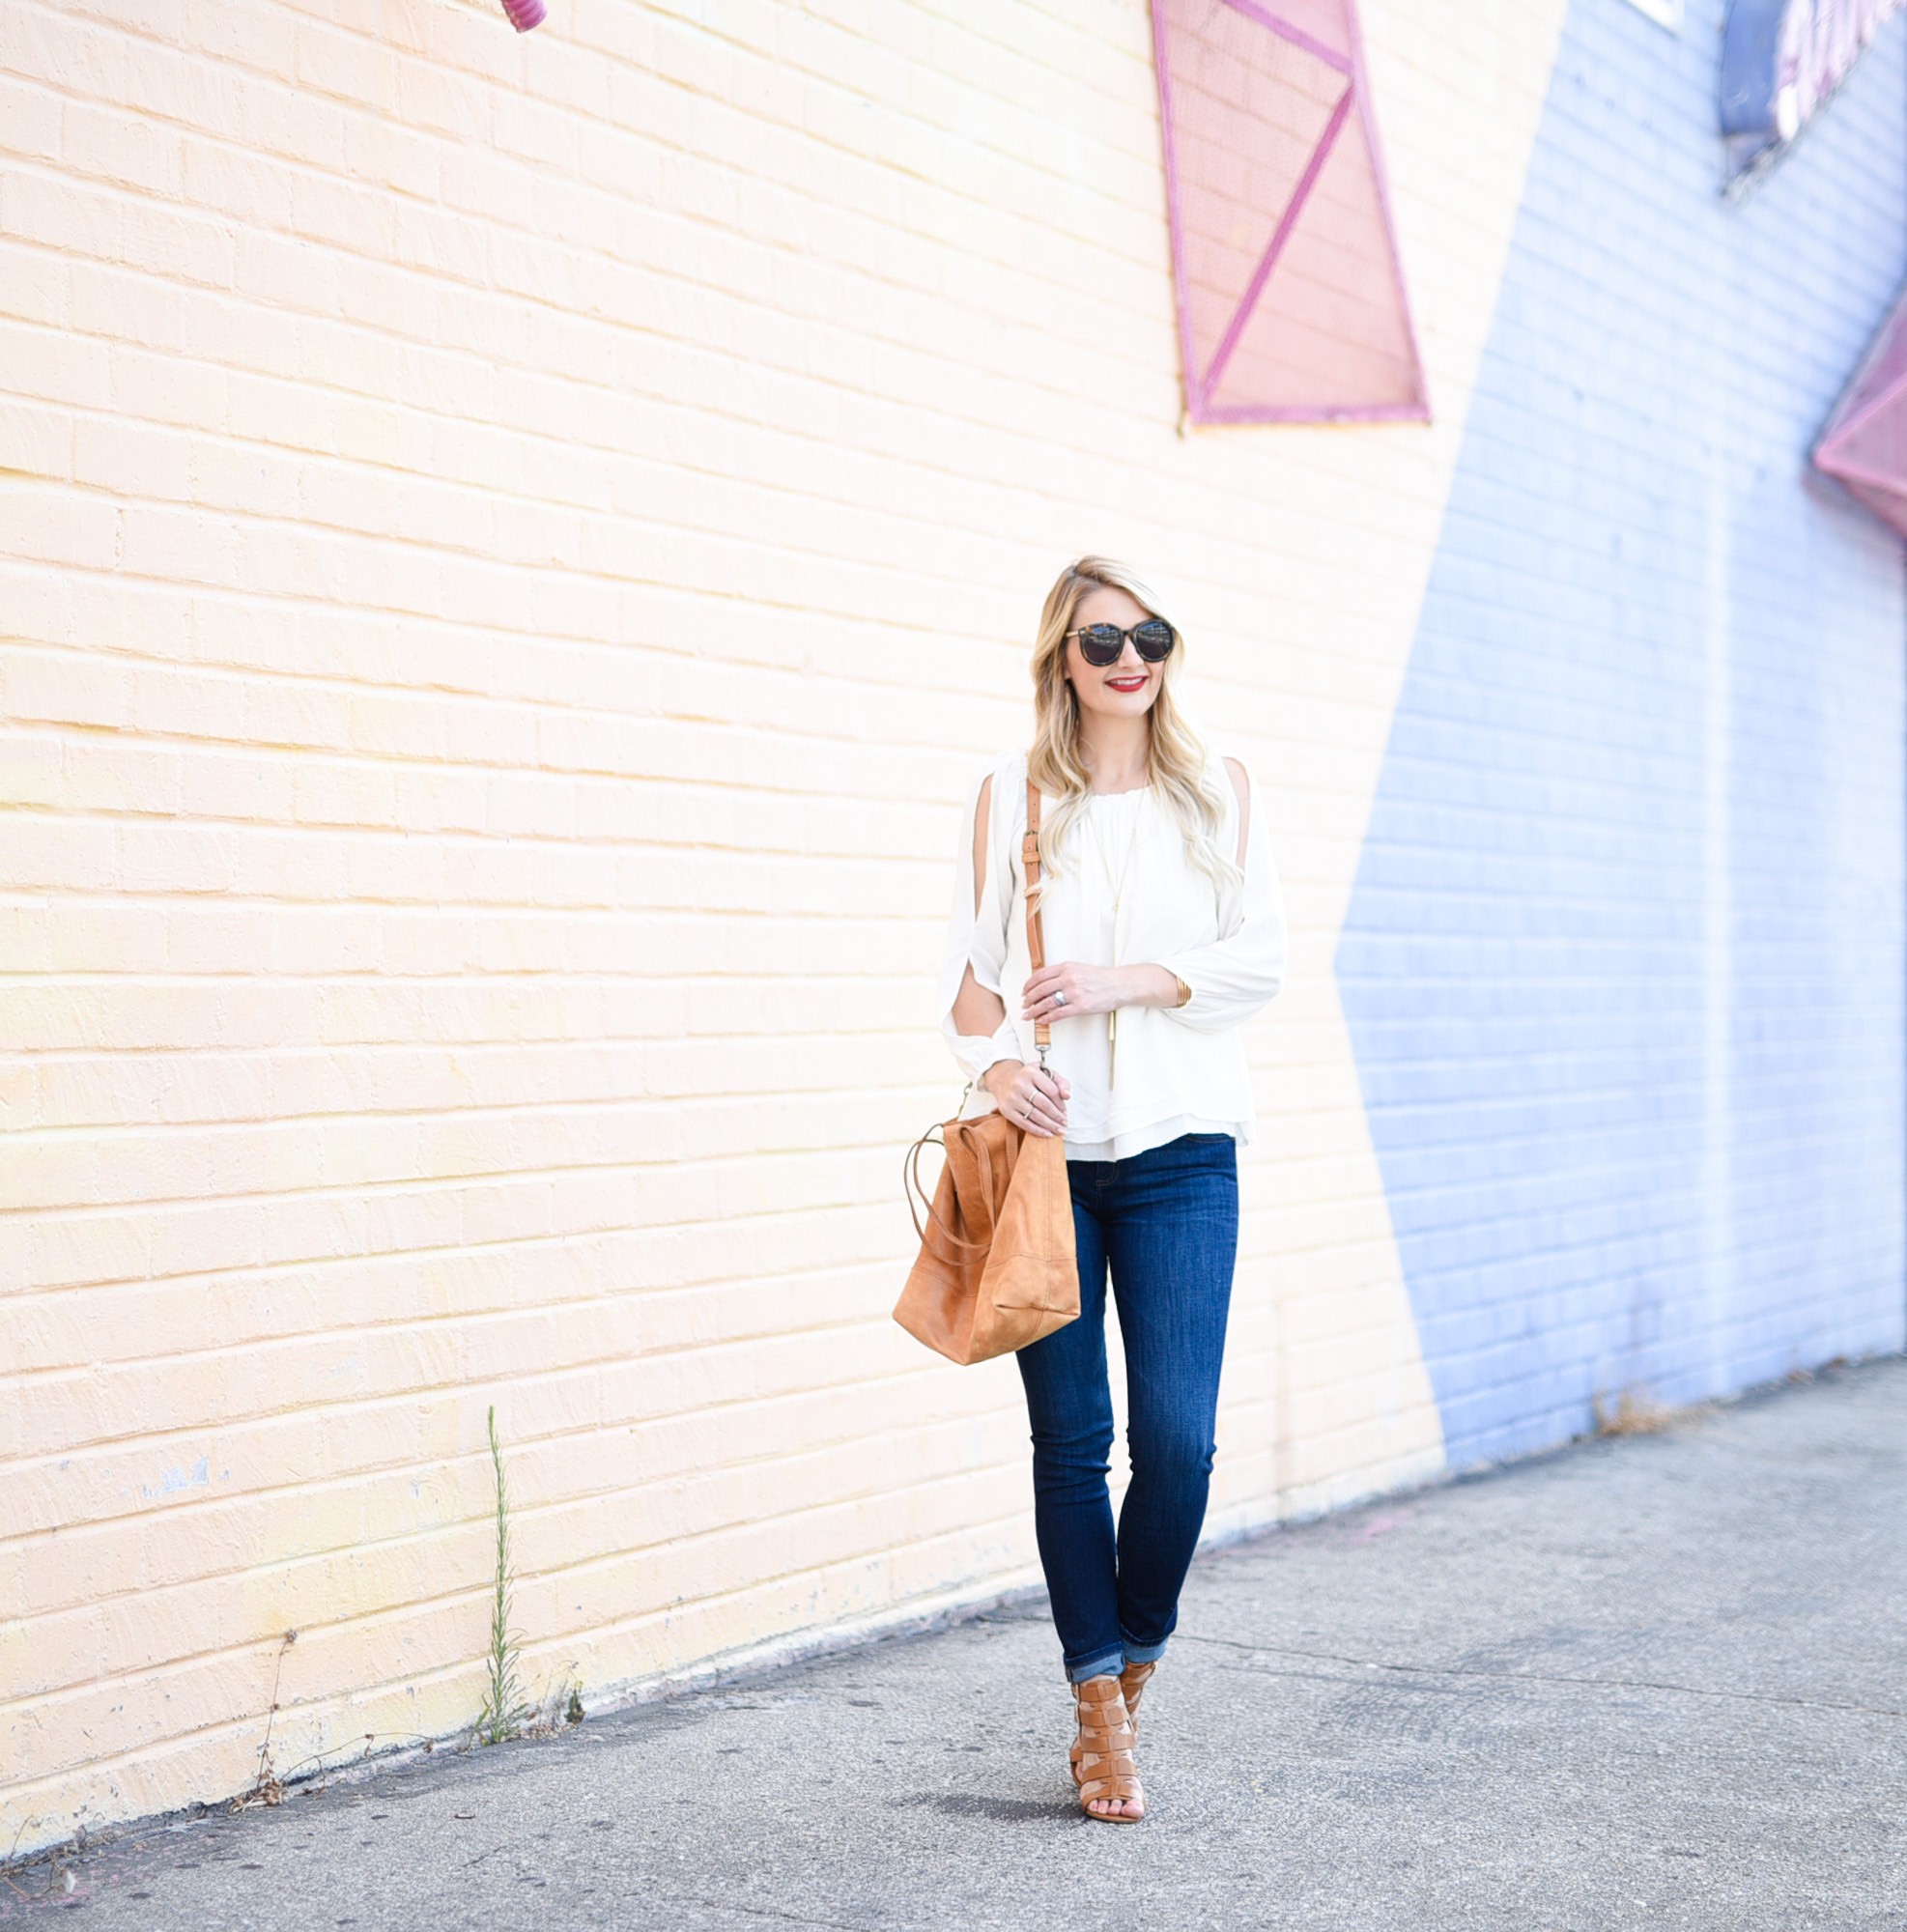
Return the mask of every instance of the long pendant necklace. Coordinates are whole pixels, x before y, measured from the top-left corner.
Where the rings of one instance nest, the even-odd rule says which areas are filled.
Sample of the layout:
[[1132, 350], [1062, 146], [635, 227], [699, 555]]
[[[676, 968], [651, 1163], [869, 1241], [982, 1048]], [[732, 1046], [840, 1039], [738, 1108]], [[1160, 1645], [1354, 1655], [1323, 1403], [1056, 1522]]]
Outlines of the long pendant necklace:
[[[1089, 825], [1106, 875], [1113, 892], [1111, 948], [1114, 957], [1109, 963], [1117, 967], [1119, 948], [1119, 923], [1124, 891], [1136, 850], [1143, 809], [1143, 796], [1134, 809], [1131, 829], [1123, 862], [1116, 878], [1098, 826], [1096, 814], [1089, 812]], [[1118, 1008], [1108, 1010], [1108, 1089], [1116, 1083]]]

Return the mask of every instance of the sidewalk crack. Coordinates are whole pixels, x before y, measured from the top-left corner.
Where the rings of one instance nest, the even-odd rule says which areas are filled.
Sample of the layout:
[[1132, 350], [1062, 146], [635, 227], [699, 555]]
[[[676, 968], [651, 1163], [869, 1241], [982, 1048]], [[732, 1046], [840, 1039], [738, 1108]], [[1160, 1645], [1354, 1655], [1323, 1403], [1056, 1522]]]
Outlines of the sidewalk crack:
[[1651, 1680], [1635, 1680], [1549, 1673], [1491, 1670], [1465, 1666], [1439, 1666], [1386, 1662], [1286, 1646], [1252, 1643], [1180, 1633], [1177, 1641], [1229, 1649], [1250, 1655], [1290, 1656], [1393, 1673], [1484, 1679], [1493, 1681], [1563, 1684], [1602, 1689], [1649, 1690], [1712, 1699], [1899, 1718], [1907, 1717], [1904, 1709], [1778, 1694], [1730, 1691]]
[[853, 1922], [819, 1918], [769, 1908], [751, 1906], [731, 1900], [678, 1893], [673, 1895], [676, 1902], [694, 1903], [716, 1910], [725, 1910], [747, 1916], [771, 1918], [789, 1923], [834, 1928], [834, 1932], [875, 1932], [875, 1928]]

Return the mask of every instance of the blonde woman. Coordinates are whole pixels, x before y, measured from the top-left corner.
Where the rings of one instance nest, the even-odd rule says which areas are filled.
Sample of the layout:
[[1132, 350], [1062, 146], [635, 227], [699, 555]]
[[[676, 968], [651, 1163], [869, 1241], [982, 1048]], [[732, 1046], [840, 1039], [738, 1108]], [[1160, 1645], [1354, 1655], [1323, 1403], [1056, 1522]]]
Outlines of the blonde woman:
[[[1085, 1812], [1112, 1823], [1137, 1822], [1146, 1811], [1134, 1755], [1133, 1715], [1176, 1623], [1178, 1597], [1204, 1521], [1238, 1226], [1237, 1145], [1251, 1138], [1255, 1108], [1238, 1029], [1279, 990], [1287, 952], [1280, 886], [1255, 792], [1243, 765], [1209, 753], [1173, 700], [1184, 654], [1177, 633], [1127, 571], [1088, 556], [1065, 569], [1045, 602], [1032, 662], [1037, 714], [1032, 753], [1002, 756], [979, 784], [959, 847], [959, 876], [942, 986], [942, 1031], [973, 1081], [969, 1117], [996, 1109], [1031, 1136], [1065, 1136], [1079, 1260], [1081, 1319], [1018, 1353], [1031, 1419], [1038, 1543], [1078, 1719], [1070, 1765]], [[1107, 1483], [1114, 1425], [1103, 1321], [1108, 1269], [1126, 1357], [1131, 1481], [1115, 1527]], [[1021, 908], [1028, 778], [1040, 791], [1040, 906], [1048, 967], [1031, 975]], [[1052, 1025], [1047, 1068], [1031, 1048], [1039, 1019]]]

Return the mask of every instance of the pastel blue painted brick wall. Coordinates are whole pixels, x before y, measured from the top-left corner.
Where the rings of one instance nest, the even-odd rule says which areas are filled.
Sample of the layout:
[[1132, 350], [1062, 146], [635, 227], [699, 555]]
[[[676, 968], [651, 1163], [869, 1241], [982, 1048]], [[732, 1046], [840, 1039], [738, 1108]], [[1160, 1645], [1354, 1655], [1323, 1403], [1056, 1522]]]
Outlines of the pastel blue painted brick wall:
[[1453, 1465], [1537, 1449], [1590, 1426], [1592, 1397], [1633, 1387], [1679, 1403], [1903, 1343], [1903, 725], [1904, 570], [1898, 541], [1807, 476], [1805, 452], [1907, 267], [1907, 21], [1890, 27], [1841, 99], [1744, 207], [1719, 198], [1714, 20], [1669, 35], [1620, 0], [1580, 0], [1571, 10], [1337, 962], [1393, 1217]]

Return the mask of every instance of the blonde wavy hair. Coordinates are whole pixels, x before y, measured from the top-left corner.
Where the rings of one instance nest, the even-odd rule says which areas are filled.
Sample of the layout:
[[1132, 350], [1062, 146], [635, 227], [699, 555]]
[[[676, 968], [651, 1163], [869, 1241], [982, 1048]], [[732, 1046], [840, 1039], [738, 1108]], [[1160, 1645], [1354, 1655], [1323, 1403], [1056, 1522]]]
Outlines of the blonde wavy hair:
[[[1038, 839], [1043, 877], [1057, 875], [1063, 868], [1069, 837], [1091, 795], [1091, 775], [1082, 757], [1080, 707], [1067, 672], [1067, 639], [1081, 602], [1096, 589], [1116, 587], [1131, 596], [1151, 616], [1163, 617], [1155, 600], [1130, 571], [1109, 559], [1087, 554], [1066, 566], [1044, 602], [1031, 667], [1035, 686], [1036, 732], [1028, 762], [1028, 775], [1043, 793], [1060, 801], [1042, 822]], [[1173, 695], [1184, 659], [1183, 634], [1165, 664], [1160, 688], [1150, 713], [1149, 785], [1182, 832], [1188, 861], [1222, 890], [1241, 877], [1238, 867], [1218, 843], [1226, 804], [1214, 759]]]

